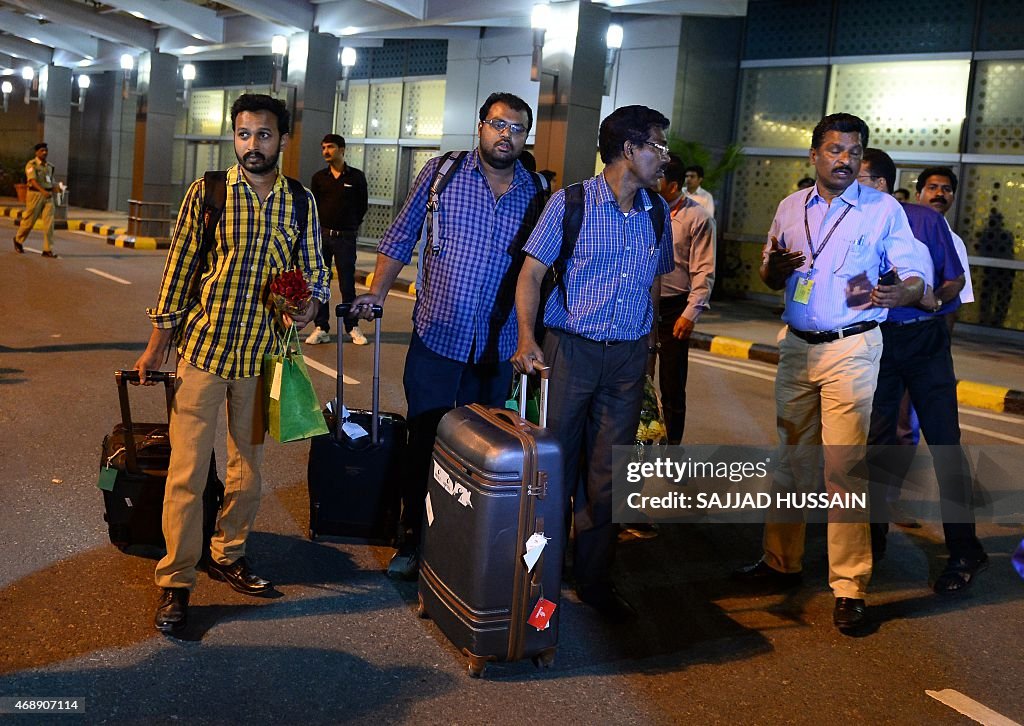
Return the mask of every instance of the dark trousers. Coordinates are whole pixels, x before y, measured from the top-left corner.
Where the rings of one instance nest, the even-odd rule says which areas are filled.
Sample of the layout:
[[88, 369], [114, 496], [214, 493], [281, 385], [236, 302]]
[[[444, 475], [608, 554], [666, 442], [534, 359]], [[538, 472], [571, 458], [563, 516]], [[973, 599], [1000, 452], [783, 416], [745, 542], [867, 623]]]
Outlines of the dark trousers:
[[[949, 330], [941, 317], [908, 325], [882, 324], [883, 348], [878, 383], [874, 396], [868, 442], [869, 447], [882, 446], [886, 448], [871, 450], [872, 472], [872, 520], [883, 518], [886, 495], [880, 487], [901, 485], [890, 472], [905, 471], [906, 462], [891, 460], [914, 452], [912, 447], [898, 446], [897, 428], [901, 401], [906, 390], [918, 415], [921, 430], [928, 443], [938, 481], [945, 540], [951, 557], [977, 557], [984, 552], [978, 539], [971, 509], [972, 485], [968, 462], [960, 445], [955, 373], [950, 348]], [[873, 525], [876, 531], [887, 528], [887, 524]]]
[[407, 470], [402, 493], [402, 524], [405, 531], [406, 542], [418, 543], [421, 532], [427, 484], [431, 475], [431, 458], [439, 421], [453, 407], [476, 403], [492, 406], [503, 406], [509, 393], [513, 369], [510, 362], [476, 363], [465, 363], [447, 358], [430, 350], [414, 331], [405, 363], [404, 385], [408, 408], [409, 440]]
[[[356, 256], [356, 246], [357, 232], [343, 232], [340, 237], [334, 237], [323, 234], [322, 239], [322, 254], [325, 266], [330, 268], [333, 260], [335, 267], [341, 295], [341, 302], [351, 302], [355, 297], [355, 286], [354, 279]], [[320, 305], [318, 313], [315, 319], [315, 325], [326, 332], [330, 330], [331, 311], [335, 304]], [[350, 331], [357, 324], [356, 320], [345, 319], [344, 323], [346, 331]]]
[[680, 444], [683, 435], [686, 411], [686, 386], [688, 371], [689, 340], [679, 340], [672, 336], [675, 322], [686, 307], [688, 296], [676, 295], [661, 298], [659, 305], [658, 339], [660, 344], [659, 359], [659, 384], [667, 431], [667, 440], [670, 445]]
[[552, 368], [549, 391], [548, 425], [561, 444], [564, 459], [567, 506], [572, 506], [575, 526], [574, 570], [577, 587], [608, 584], [618, 531], [612, 522], [612, 446], [634, 444], [642, 404], [648, 344], [648, 338], [608, 345], [549, 328], [543, 348], [545, 362]]

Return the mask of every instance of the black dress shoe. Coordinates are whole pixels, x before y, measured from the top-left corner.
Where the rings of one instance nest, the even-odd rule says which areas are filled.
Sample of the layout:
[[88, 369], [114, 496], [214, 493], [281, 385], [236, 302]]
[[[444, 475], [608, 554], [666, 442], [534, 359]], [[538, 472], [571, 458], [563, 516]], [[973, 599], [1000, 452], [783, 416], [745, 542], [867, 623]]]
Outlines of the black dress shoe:
[[979, 556], [970, 557], [966, 556], [950, 558], [945, 568], [934, 584], [934, 592], [941, 594], [951, 594], [961, 592], [969, 588], [978, 574], [988, 568], [989, 561], [987, 555], [983, 553]]
[[50, 250], [46, 250], [41, 253], [41, 257], [54, 258], [59, 258], [59, 255]]
[[23, 244], [18, 242], [15, 236], [13, 242], [16, 252], [23, 255], [24, 251]]
[[243, 594], [260, 596], [269, 593], [274, 589], [271, 582], [258, 576], [250, 570], [245, 557], [241, 557], [235, 563], [228, 565], [220, 564], [212, 561], [207, 564], [207, 573], [211, 579], [222, 581], [227, 583], [235, 590]]
[[854, 630], [866, 623], [866, 605], [864, 599], [840, 597], [836, 599], [833, 615], [833, 622], [839, 630], [845, 632]]
[[785, 573], [777, 570], [768, 565], [763, 559], [757, 562], [734, 570], [731, 576], [733, 580], [755, 586], [786, 588], [799, 586], [803, 580], [801, 572], [791, 573]]
[[618, 624], [630, 621], [638, 617], [637, 611], [627, 600], [618, 593], [614, 586], [607, 584], [599, 585], [582, 585], [577, 587], [577, 594], [581, 601], [595, 609], [607, 621]]
[[185, 628], [187, 621], [187, 613], [190, 591], [186, 588], [163, 588], [156, 611], [154, 623], [157, 630], [166, 633], [177, 632]]

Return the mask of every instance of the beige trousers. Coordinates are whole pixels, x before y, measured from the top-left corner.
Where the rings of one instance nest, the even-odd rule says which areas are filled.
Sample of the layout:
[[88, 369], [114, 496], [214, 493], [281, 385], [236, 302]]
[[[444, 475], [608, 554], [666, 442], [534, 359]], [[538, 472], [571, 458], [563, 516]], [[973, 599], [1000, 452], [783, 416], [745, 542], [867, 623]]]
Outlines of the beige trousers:
[[54, 208], [53, 197], [47, 197], [37, 191], [29, 190], [26, 197], [26, 208], [23, 214], [21, 222], [15, 238], [19, 244], [23, 244], [31, 231], [37, 219], [41, 218], [44, 227], [43, 232], [44, 242], [43, 247], [44, 251], [52, 250], [54, 230]]
[[260, 469], [263, 457], [264, 427], [261, 377], [227, 380], [179, 360], [169, 434], [171, 455], [165, 492], [162, 523], [168, 554], [156, 565], [155, 580], [157, 587], [194, 587], [196, 580], [196, 567], [203, 553], [203, 499], [220, 411], [227, 401], [228, 456], [224, 500], [211, 543], [211, 554], [214, 561], [228, 565], [244, 555], [246, 539], [253, 525], [260, 502], [261, 476]]
[[[776, 488], [794, 491], [815, 491], [822, 454], [824, 459], [825, 488], [828, 493], [867, 493], [868, 480], [860, 475], [855, 466], [863, 460], [882, 349], [882, 333], [876, 328], [865, 333], [829, 343], [812, 345], [788, 332], [779, 340], [780, 358], [776, 380], [776, 410], [780, 444], [786, 447], [775, 475]], [[872, 560], [869, 522], [867, 518], [856, 522], [837, 522], [830, 512], [827, 533], [830, 586], [836, 597], [863, 598], [871, 576]], [[764, 561], [773, 568], [787, 573], [801, 571], [805, 544], [805, 521], [779, 521], [777, 514], [767, 517], [764, 533]]]

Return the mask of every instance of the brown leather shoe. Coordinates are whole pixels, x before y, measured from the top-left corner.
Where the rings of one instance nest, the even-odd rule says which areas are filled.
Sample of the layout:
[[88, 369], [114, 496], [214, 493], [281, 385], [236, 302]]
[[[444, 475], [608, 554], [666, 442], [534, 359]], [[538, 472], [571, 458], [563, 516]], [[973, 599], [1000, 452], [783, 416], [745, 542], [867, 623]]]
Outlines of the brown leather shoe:
[[187, 624], [187, 614], [190, 591], [186, 588], [163, 588], [158, 603], [154, 623], [157, 630], [164, 633], [170, 633], [177, 632], [185, 628]]
[[22, 254], [24, 253], [24, 248], [22, 243], [18, 242], [15, 236], [13, 239], [14, 246], [17, 253]]
[[46, 250], [41, 253], [42, 257], [54, 258], [55, 259], [60, 257], [51, 250]]
[[212, 579], [228, 583], [234, 590], [243, 594], [258, 596], [264, 595], [274, 590], [271, 582], [257, 575], [250, 570], [245, 557], [241, 557], [235, 562], [229, 565], [225, 565], [211, 561], [207, 566], [207, 574]]

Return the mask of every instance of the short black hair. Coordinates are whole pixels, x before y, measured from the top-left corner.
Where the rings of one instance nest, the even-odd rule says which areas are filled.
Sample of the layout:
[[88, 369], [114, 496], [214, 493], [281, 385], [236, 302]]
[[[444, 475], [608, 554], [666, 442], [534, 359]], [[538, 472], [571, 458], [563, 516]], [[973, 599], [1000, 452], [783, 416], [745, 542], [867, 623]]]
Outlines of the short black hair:
[[665, 168], [664, 173], [665, 182], [670, 183], [674, 182], [681, 187], [684, 185], [685, 170], [682, 161], [678, 157], [673, 155]]
[[936, 166], [924, 169], [920, 174], [916, 183], [916, 192], [921, 192], [929, 177], [934, 176], [945, 176], [950, 179], [953, 192], [955, 195], [958, 185], [958, 178], [951, 168], [947, 166]]
[[41, 142], [34, 145], [33, 150], [34, 152], [44, 148], [48, 150], [48, 146], [46, 142]]
[[804, 177], [799, 179], [797, 183], [797, 188], [802, 189], [811, 187], [815, 185], [815, 179], [811, 177]]
[[237, 115], [242, 112], [252, 112], [269, 111], [277, 117], [278, 127], [278, 132], [282, 135], [289, 133], [290, 129], [290, 114], [286, 104], [282, 101], [265, 94], [242, 94], [232, 105], [230, 114], [233, 131]]
[[869, 164], [872, 176], [885, 178], [887, 185], [887, 190], [891, 195], [895, 190], [897, 171], [895, 164], [890, 156], [885, 152], [876, 148], [865, 148], [861, 163]]
[[518, 158], [520, 162], [527, 171], [536, 172], [536, 160], [532, 153], [529, 150], [523, 149]]
[[640, 105], [632, 105], [617, 108], [601, 122], [599, 133], [599, 149], [602, 162], [609, 165], [623, 154], [624, 145], [628, 141], [638, 146], [646, 143], [652, 127], [664, 129], [669, 126], [669, 119], [656, 110]]
[[684, 171], [684, 175], [689, 172], [695, 172], [702, 180], [704, 176], [704, 170], [702, 166], [698, 165], [690, 165], [685, 167]]
[[338, 134], [332, 133], [328, 133], [322, 138], [321, 144], [333, 144], [341, 148], [346, 148], [345, 138]]
[[511, 93], [505, 92], [496, 92], [490, 94], [479, 109], [479, 120], [482, 122], [486, 120], [492, 106], [497, 103], [503, 103], [516, 112], [526, 112], [527, 116], [527, 133], [532, 129], [533, 119], [533, 112], [528, 103], [521, 98]]
[[820, 147], [826, 133], [830, 131], [837, 131], [843, 133], [859, 132], [861, 145], [866, 147], [869, 139], [869, 130], [867, 124], [860, 118], [854, 115], [846, 113], [835, 113], [823, 117], [814, 128], [812, 135], [811, 148], [816, 149]]

